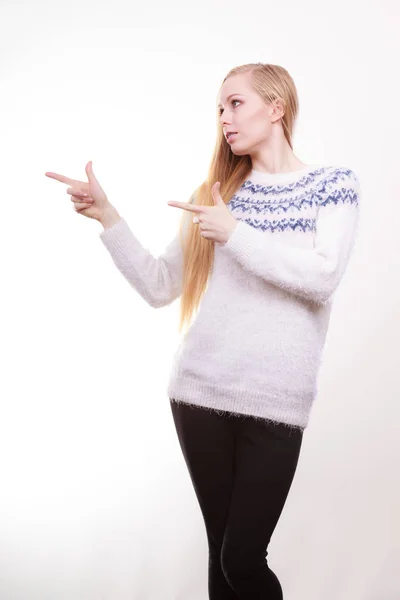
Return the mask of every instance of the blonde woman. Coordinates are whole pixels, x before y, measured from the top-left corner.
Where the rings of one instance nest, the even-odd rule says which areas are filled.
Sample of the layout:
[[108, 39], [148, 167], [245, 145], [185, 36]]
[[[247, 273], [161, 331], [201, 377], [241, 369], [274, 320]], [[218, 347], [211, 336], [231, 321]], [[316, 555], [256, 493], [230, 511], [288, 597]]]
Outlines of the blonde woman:
[[67, 189], [78, 213], [98, 220], [105, 228], [99, 235], [119, 270], [139, 294], [153, 307], [167, 306], [181, 295], [180, 331], [186, 330], [176, 353], [167, 392], [179, 440], [204, 520], [209, 549], [209, 599], [214, 600], [282, 600], [282, 586], [267, 561], [267, 548], [287, 498], [297, 466], [304, 432], [317, 391], [317, 380], [334, 294], [346, 269], [354, 245], [359, 217], [360, 188], [357, 176], [350, 168], [304, 164], [293, 152], [292, 136], [299, 105], [294, 80], [282, 66], [254, 63], [232, 69], [224, 79], [218, 94], [216, 143], [206, 180], [195, 190], [189, 202], [168, 202], [182, 213], [180, 229], [163, 254], [157, 258], [144, 248], [104, 193], [93, 172], [90, 161], [86, 167], [88, 182], [77, 181], [54, 173], [45, 174], [71, 186]]

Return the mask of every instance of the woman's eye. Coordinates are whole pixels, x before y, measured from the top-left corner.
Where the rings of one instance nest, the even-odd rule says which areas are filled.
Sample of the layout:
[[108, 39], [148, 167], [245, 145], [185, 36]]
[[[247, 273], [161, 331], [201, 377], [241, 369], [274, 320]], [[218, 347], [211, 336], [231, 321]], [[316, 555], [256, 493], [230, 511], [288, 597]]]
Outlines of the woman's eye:
[[[231, 103], [238, 102], [240, 103], [240, 101], [236, 99], [235, 99], [231, 101]], [[222, 113], [222, 109], [219, 109], [219, 115], [221, 116]]]

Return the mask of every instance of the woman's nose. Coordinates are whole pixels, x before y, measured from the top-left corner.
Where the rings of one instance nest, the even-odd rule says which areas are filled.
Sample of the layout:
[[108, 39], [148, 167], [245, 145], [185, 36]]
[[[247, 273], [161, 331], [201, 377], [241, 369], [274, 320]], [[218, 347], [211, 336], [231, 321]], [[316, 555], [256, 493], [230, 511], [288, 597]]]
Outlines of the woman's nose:
[[225, 115], [221, 115], [220, 120], [220, 122], [222, 126], [226, 125], [230, 125], [231, 123], [231, 121], [227, 114], [223, 114]]

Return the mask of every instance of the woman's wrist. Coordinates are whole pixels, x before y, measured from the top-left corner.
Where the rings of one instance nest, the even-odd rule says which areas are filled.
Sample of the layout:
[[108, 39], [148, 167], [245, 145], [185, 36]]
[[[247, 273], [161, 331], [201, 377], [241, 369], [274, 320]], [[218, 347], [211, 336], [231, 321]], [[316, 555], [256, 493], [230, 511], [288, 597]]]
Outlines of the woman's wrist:
[[121, 219], [121, 218], [119, 214], [114, 206], [110, 204], [104, 211], [101, 216], [99, 220], [99, 222], [103, 225], [104, 229], [106, 229], [111, 227]]

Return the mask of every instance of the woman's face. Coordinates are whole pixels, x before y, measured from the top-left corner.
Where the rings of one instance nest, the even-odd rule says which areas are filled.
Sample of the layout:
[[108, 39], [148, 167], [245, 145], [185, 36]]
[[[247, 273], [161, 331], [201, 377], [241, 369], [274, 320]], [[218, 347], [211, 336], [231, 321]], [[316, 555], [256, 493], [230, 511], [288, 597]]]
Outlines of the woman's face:
[[[242, 73], [230, 77], [221, 85], [218, 101], [218, 107], [220, 118], [220, 123], [231, 150], [236, 155], [257, 155], [269, 140], [271, 133], [272, 123], [276, 120], [279, 113], [273, 112], [274, 106], [266, 103], [252, 87], [248, 73]], [[227, 140], [226, 133], [232, 131], [238, 133]]]

